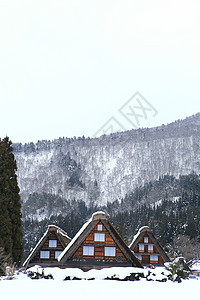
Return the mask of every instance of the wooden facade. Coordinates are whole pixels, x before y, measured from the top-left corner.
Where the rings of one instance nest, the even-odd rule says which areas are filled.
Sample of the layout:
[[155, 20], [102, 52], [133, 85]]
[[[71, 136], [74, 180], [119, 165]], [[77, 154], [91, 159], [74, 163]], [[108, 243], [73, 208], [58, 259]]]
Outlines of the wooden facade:
[[28, 267], [30, 267], [37, 264], [41, 266], [47, 267], [52, 266], [59, 266], [57, 258], [59, 258], [58, 257], [69, 243], [71, 240], [68, 236], [66, 232], [65, 232], [60, 228], [54, 225], [49, 225], [47, 230], [43, 236], [24, 263], [23, 266]]
[[[116, 257], [120, 260], [125, 262], [126, 258], [123, 253], [120, 249], [116, 244], [114, 240], [106, 228], [102, 223], [100, 220], [97, 224], [91, 231], [85, 240], [82, 244], [73, 255], [74, 258], [89, 259], [92, 257], [90, 256], [83, 255], [83, 247], [92, 246], [94, 246], [94, 259], [113, 260], [113, 257], [105, 255], [105, 251], [104, 250], [105, 246], [108, 247], [116, 247], [115, 249], [116, 253]], [[98, 239], [98, 235], [100, 235], [100, 240], [102, 234], [103, 241], [99, 241], [95, 240]], [[101, 232], [100, 230], [99, 232], [98, 227], [102, 228]]]
[[145, 226], [140, 229], [138, 233], [134, 238], [132, 242], [129, 247], [135, 254], [138, 259], [141, 263], [143, 265], [150, 265], [159, 266], [164, 265], [165, 262], [169, 262], [170, 260], [169, 258], [162, 247], [157, 239], [156, 239], [151, 230], [148, 226]]
[[99, 269], [104, 267], [117, 266], [130, 266], [143, 267], [138, 260], [121, 238], [110, 222], [107, 215], [102, 212], [96, 212], [92, 217], [88, 223], [86, 223], [66, 248], [63, 252], [59, 259], [60, 263], [62, 267], [78, 267], [87, 270], [93, 268]]

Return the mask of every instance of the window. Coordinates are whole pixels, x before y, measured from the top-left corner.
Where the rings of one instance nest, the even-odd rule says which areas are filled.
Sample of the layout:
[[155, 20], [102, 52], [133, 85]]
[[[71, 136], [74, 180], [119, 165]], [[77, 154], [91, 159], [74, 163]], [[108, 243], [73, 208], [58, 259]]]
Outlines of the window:
[[57, 257], [63, 252], [61, 251], [55, 251], [55, 259], [59, 258]]
[[52, 248], [56, 248], [57, 246], [57, 240], [49, 240], [49, 247]]
[[86, 256], [94, 256], [94, 247], [92, 246], [83, 246], [83, 255]]
[[112, 257], [116, 256], [116, 247], [105, 247], [104, 251], [104, 255], [107, 256], [111, 256]]
[[136, 254], [135, 252], [135, 256], [141, 261], [142, 261], [142, 255], [140, 254]]
[[50, 251], [40, 251], [40, 259], [49, 259], [50, 257]]
[[148, 243], [148, 237], [144, 237], [144, 243]]
[[148, 252], [153, 252], [153, 244], [149, 244], [148, 247]]
[[139, 250], [140, 252], [144, 252], [144, 244], [139, 244]]
[[100, 223], [97, 227], [98, 232], [99, 231], [102, 231], [103, 229], [103, 227]]
[[153, 262], [158, 262], [158, 255], [150, 255], [150, 262], [155, 261]]
[[94, 236], [94, 241], [98, 241], [105, 242], [105, 233], [95, 233]]

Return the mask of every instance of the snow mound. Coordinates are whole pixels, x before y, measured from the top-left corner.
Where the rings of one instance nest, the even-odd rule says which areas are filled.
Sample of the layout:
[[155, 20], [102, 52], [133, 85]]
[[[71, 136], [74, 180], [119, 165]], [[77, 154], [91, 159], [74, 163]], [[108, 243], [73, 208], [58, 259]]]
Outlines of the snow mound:
[[93, 269], [85, 272], [80, 269], [76, 268], [72, 268], [62, 269], [56, 267], [54, 268], [48, 267], [50, 268], [43, 268], [37, 265], [28, 269], [27, 268], [27, 272], [35, 272], [40, 274], [49, 275], [51, 274], [55, 280], [63, 280], [67, 277], [71, 279], [76, 278], [84, 280], [94, 279], [103, 280], [107, 278], [117, 278], [121, 280], [128, 276], [132, 274], [139, 274], [143, 273], [145, 278], [147, 277], [148, 280], [156, 281], [160, 281], [165, 278], [169, 275], [169, 271], [168, 271], [163, 267], [158, 267], [154, 269], [144, 268], [146, 269], [141, 270], [141, 268], [131, 267], [116, 267], [106, 268], [99, 270]]

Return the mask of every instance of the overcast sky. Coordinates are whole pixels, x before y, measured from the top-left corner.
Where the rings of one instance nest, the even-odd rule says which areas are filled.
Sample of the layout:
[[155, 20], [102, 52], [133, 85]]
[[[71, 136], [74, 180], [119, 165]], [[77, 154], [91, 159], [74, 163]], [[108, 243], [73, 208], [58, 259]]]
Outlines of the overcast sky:
[[200, 94], [200, 0], [194, 0], [142, 0], [138, 1], [130, 0], [70, 0], [0, 0], [0, 137], [7, 135], [15, 142], [27, 142], [61, 137], [90, 136], [111, 130], [118, 130], [117, 126], [126, 129], [141, 127], [150, 127], [168, 123], [199, 112]]

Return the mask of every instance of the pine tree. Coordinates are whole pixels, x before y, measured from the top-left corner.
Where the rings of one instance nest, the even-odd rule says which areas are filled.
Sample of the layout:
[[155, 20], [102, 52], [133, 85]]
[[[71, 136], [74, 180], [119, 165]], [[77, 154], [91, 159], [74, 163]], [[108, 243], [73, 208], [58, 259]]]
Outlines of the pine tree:
[[16, 173], [17, 169], [16, 161], [13, 152], [12, 143], [7, 136], [4, 140], [0, 140], [0, 246], [4, 247], [6, 254], [8, 254], [12, 257], [13, 263], [15, 262], [18, 266], [22, 261], [23, 252], [22, 237], [22, 231], [21, 227], [22, 223], [21, 218], [21, 208], [19, 190]]

